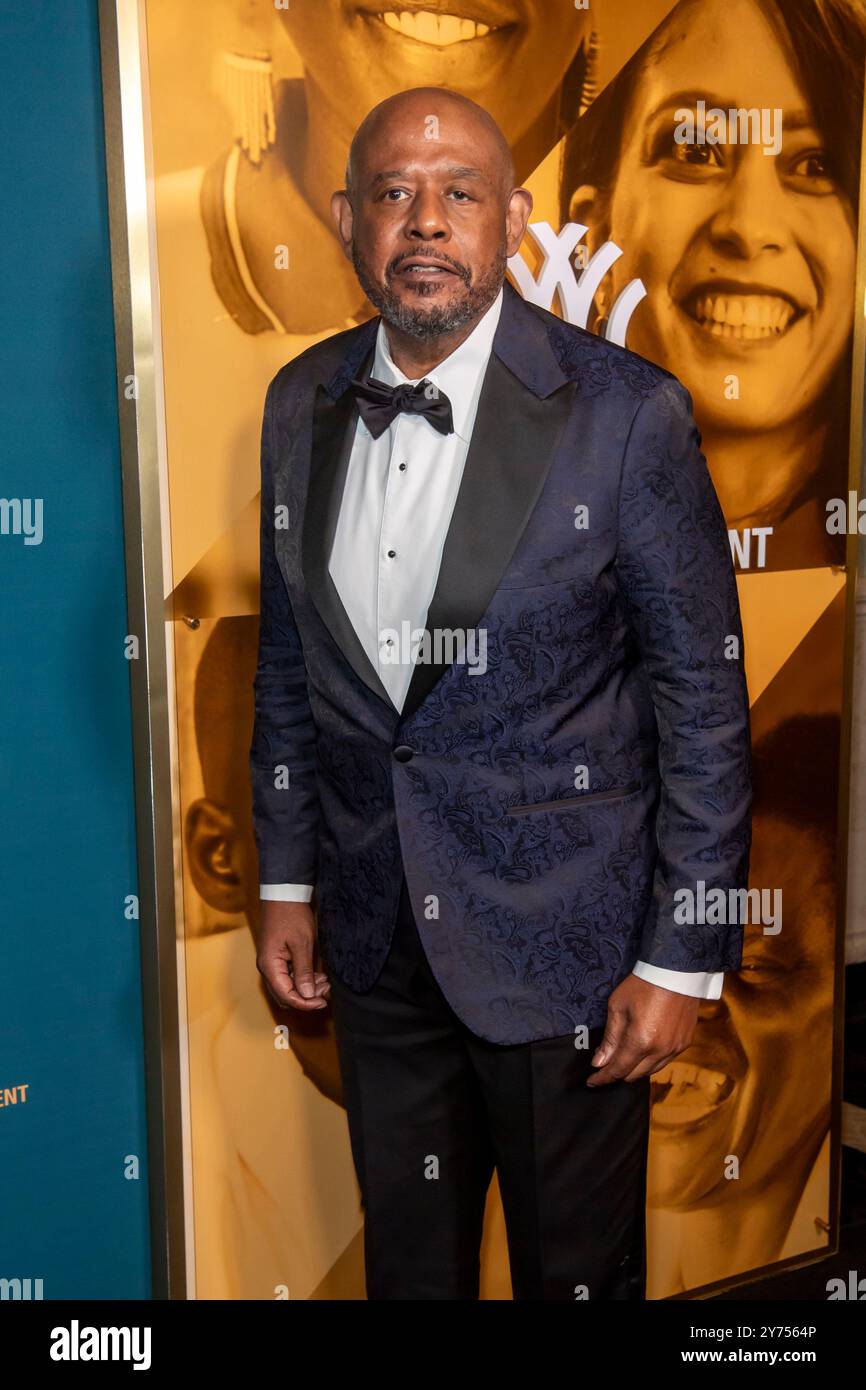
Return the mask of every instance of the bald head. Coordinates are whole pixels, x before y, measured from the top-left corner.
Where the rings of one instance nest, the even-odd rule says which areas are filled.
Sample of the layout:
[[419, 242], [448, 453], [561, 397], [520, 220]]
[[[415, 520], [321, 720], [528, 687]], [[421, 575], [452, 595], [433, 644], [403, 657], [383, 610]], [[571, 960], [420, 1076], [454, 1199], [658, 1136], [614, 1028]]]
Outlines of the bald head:
[[494, 119], [473, 100], [440, 87], [419, 87], [387, 98], [367, 114], [353, 137], [346, 174], [346, 188], [332, 195], [331, 209], [345, 254], [352, 260], [362, 289], [393, 331], [389, 336], [397, 365], [401, 350], [407, 365], [421, 368], [443, 358], [473, 327], [501, 290], [509, 258], [519, 248], [533, 201], [527, 190], [514, 188], [514, 170], [509, 146]]
[[506, 201], [515, 183], [515, 172], [510, 148], [496, 121], [477, 103], [459, 93], [438, 87], [418, 87], [394, 95], [382, 101], [370, 111], [358, 128], [350, 145], [345, 174], [345, 189], [350, 202], [354, 204], [359, 181], [369, 169], [369, 151], [375, 148], [376, 140], [394, 130], [409, 133], [417, 131], [420, 138], [435, 146], [440, 137], [443, 123], [447, 123], [449, 130], [468, 137], [478, 153], [478, 163], [486, 166]]

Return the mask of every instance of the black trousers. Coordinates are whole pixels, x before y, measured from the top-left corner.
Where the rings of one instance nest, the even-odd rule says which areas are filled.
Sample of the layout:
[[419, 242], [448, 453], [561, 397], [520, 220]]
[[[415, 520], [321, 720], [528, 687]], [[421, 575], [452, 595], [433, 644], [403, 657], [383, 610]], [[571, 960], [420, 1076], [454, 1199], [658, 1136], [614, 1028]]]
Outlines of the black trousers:
[[450, 1008], [433, 976], [416, 926], [404, 880], [392, 947], [376, 984], [365, 995], [350, 990], [331, 974], [331, 1003], [354, 1161], [365, 1212], [365, 1267], [368, 1299], [478, 1299], [479, 1258], [486, 1193], [495, 1167], [503, 1201], [513, 1293], [518, 1300], [642, 1300], [645, 1296], [645, 1214], [650, 1078], [589, 1088], [585, 1084], [603, 1028], [591, 1030], [587, 1049], [576, 1049], [574, 1035], [515, 1045], [493, 1044], [474, 1035]]

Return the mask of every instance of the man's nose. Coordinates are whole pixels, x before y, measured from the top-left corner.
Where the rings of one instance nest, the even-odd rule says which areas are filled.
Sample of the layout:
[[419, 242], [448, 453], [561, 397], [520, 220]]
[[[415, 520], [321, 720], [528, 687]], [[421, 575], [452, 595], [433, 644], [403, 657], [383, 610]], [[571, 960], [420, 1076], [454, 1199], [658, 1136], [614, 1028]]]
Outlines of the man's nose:
[[407, 220], [406, 229], [407, 235], [424, 240], [442, 240], [450, 237], [450, 225], [441, 198], [432, 191], [419, 191], [414, 200]]

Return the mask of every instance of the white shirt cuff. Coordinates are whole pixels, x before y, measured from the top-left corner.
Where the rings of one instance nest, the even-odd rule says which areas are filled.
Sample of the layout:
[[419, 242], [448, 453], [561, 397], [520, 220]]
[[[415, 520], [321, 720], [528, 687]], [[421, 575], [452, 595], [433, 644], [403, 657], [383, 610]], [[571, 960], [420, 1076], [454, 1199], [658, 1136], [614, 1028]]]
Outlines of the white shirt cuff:
[[260, 899], [268, 901], [310, 902], [312, 897], [313, 885], [289, 883], [280, 884], [260, 884]]
[[717, 999], [721, 997], [724, 978], [724, 972], [689, 972], [667, 969], [638, 960], [632, 973], [648, 982], [676, 992], [706, 999]]
[[[725, 972], [687, 972], [668, 969], [637, 961], [632, 973], [652, 984], [658, 985], [676, 992], [708, 999], [717, 999], [721, 997]], [[283, 883], [279, 884], [260, 884], [260, 900], [271, 901], [310, 902], [312, 897], [313, 885]]]

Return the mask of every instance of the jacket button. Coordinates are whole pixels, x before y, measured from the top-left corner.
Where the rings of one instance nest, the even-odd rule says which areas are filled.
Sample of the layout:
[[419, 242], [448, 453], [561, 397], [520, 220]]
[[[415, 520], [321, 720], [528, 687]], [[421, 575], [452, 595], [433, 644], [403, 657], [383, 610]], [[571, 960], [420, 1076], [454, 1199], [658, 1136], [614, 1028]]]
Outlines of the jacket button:
[[396, 760], [402, 763], [406, 763], [412, 759], [414, 755], [414, 750], [410, 747], [406, 745], [399, 745], [394, 750], [394, 756]]

